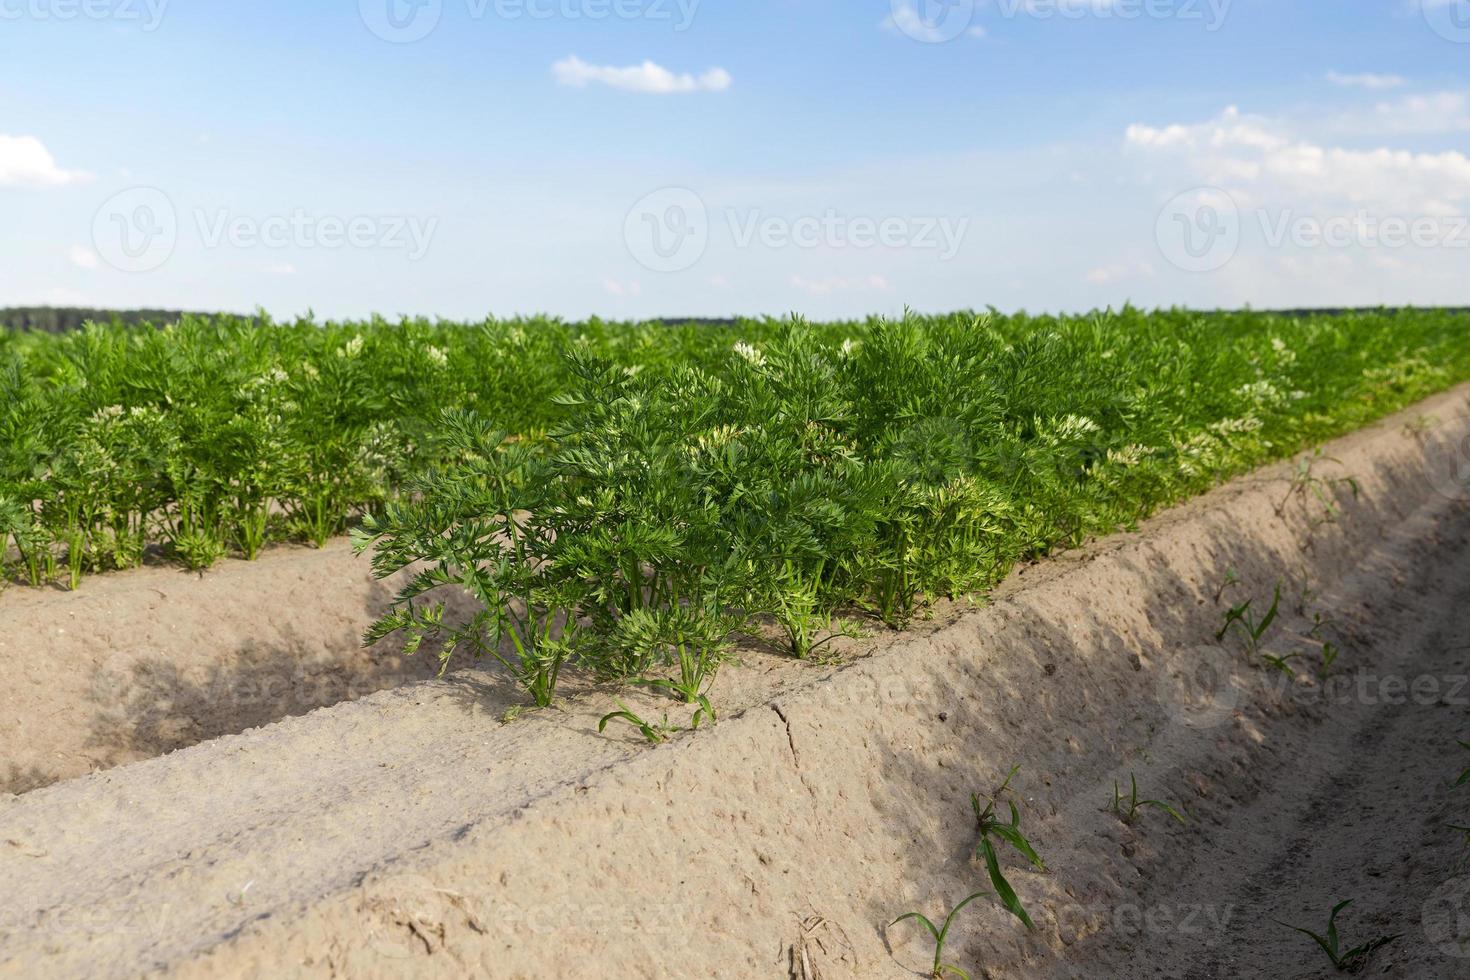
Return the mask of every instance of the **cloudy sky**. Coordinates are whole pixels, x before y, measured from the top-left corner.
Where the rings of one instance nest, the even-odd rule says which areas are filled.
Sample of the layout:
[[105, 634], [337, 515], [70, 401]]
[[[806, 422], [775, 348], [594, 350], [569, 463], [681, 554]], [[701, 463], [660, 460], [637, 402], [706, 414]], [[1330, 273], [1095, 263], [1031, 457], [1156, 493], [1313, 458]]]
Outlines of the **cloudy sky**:
[[1470, 0], [340, 0], [207, 3], [202, 0], [0, 0], [0, 304], [155, 306], [347, 316], [408, 313], [460, 317], [546, 312], [579, 318], [801, 312], [816, 317], [962, 308], [1082, 310], [1120, 304], [1237, 307], [1470, 302]]

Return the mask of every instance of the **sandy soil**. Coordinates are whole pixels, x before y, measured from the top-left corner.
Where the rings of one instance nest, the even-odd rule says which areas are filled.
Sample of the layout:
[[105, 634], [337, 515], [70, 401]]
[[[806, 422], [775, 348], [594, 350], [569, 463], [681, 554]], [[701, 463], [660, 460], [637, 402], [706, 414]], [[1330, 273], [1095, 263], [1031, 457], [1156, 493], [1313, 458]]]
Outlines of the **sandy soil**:
[[396, 582], [375, 582], [367, 562], [355, 557], [344, 540], [319, 550], [291, 546], [270, 551], [254, 562], [227, 561], [201, 575], [164, 567], [86, 578], [79, 592], [13, 587], [0, 594], [0, 661], [7, 663], [7, 683], [0, 687], [0, 792], [20, 793], [67, 778], [147, 758], [437, 674], [433, 658], [401, 658], [390, 641], [369, 652], [360, 645], [363, 631], [386, 607]]
[[[719, 678], [720, 725], [655, 749], [594, 733], [609, 696], [595, 690], [506, 726], [496, 723], [512, 696], [494, 675], [475, 672], [402, 687], [0, 802], [0, 976], [131, 976], [154, 969], [179, 976], [909, 977], [925, 968], [930, 950], [916, 926], [884, 924], [914, 908], [935, 916], [985, 883], [968, 795], [994, 786], [1014, 764], [1022, 825], [1049, 866], [1040, 874], [1007, 857], [1008, 872], [1039, 927], [1032, 934], [992, 902], [974, 902], [957, 919], [946, 958], [980, 977], [1327, 977], [1321, 952], [1272, 918], [1320, 928], [1334, 900], [1357, 898], [1339, 922], [1348, 944], [1393, 932], [1404, 936], [1373, 959], [1372, 976], [1451, 979], [1470, 972], [1470, 887], [1451, 822], [1470, 822], [1470, 790], [1449, 788], [1470, 757], [1455, 741], [1470, 736], [1470, 506], [1445, 461], [1470, 462], [1465, 388], [1333, 446], [1318, 475], [1356, 477], [1359, 498], [1336, 486], [1342, 514], [1331, 523], [1313, 496], [1286, 496], [1286, 468], [1258, 472], [1130, 533], [1018, 573], [986, 609], [945, 612], [924, 630], [886, 639], [842, 666], [802, 666], [755, 654]], [[1283, 614], [1262, 645], [1298, 670], [1294, 680], [1247, 654], [1238, 638], [1215, 642], [1225, 608], [1250, 596], [1264, 606], [1279, 581]], [[1178, 805], [1186, 824], [1148, 810], [1130, 827], [1106, 810], [1115, 784], [1134, 774], [1145, 794]], [[1312, 676], [1323, 639], [1343, 650], [1326, 685]]]

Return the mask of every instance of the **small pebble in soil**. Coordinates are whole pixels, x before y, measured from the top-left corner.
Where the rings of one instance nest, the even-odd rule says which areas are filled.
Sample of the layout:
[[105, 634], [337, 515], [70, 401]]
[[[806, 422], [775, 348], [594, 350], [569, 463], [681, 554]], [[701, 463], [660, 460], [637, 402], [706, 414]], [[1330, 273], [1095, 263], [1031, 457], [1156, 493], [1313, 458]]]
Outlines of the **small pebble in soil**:
[[940, 722], [947, 722], [948, 718], [947, 712], [940, 712], [937, 717]]

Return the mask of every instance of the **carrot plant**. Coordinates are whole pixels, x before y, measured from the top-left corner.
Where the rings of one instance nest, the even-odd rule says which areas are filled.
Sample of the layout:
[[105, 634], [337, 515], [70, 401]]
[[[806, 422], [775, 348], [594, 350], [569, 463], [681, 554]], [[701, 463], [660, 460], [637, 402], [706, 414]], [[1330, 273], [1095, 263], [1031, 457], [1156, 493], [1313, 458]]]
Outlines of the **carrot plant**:
[[[544, 519], [543, 483], [530, 478], [535, 461], [527, 446], [507, 441], [506, 433], [490, 429], [473, 413], [447, 413], [440, 438], [446, 454], [456, 459], [454, 475], [432, 470], [417, 483], [414, 498], [387, 505], [383, 517], [367, 516], [355, 539], [360, 551], [375, 545], [373, 568], [383, 578], [417, 563], [422, 565], [395, 597], [390, 611], [367, 631], [365, 643], [401, 632], [407, 652], [415, 652], [427, 638], [440, 642], [440, 662], [445, 668], [460, 650], [499, 661], [540, 707], [550, 705], [561, 673], [583, 633], [575, 609], [586, 586], [561, 575], [547, 559], [557, 543]], [[445, 623], [445, 602], [427, 597], [444, 585], [462, 587], [479, 601], [478, 611], [465, 623]]]

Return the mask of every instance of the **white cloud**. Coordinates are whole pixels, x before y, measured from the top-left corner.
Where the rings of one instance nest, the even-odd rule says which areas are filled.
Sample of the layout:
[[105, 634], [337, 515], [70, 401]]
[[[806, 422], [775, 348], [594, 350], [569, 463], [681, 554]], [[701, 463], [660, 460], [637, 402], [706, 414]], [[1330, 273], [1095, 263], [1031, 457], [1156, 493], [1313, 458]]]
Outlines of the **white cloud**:
[[1329, 120], [1332, 131], [1361, 137], [1365, 135], [1442, 135], [1470, 132], [1470, 95], [1464, 92], [1444, 91], [1435, 93], [1415, 95], [1378, 103], [1368, 110], [1353, 110], [1342, 113]]
[[716, 92], [728, 90], [733, 82], [731, 75], [722, 68], [713, 68], [697, 76], [690, 74], [676, 74], [647, 59], [640, 65], [624, 67], [591, 65], [574, 55], [552, 65], [553, 74], [561, 84], [580, 88], [595, 83], [626, 91], [648, 94], [677, 94], [703, 91]]
[[68, 254], [70, 261], [77, 267], [88, 270], [96, 269], [99, 264], [99, 256], [89, 248], [77, 245], [70, 248]]
[[1407, 83], [1404, 77], [1392, 74], [1382, 74], [1368, 73], [1350, 74], [1340, 73], [1336, 71], [1329, 71], [1326, 76], [1327, 80], [1336, 85], [1347, 87], [1358, 87], [1376, 90], [1381, 90], [1401, 87]]
[[52, 187], [65, 185], [87, 179], [90, 175], [83, 171], [66, 170], [59, 167], [49, 151], [36, 137], [0, 135], [0, 186]]
[[1262, 117], [1245, 115], [1233, 106], [1214, 119], [1203, 123], [1156, 126], [1137, 124], [1127, 127], [1124, 141], [1134, 149], [1177, 164], [1185, 171], [1181, 178], [1228, 189], [1243, 203], [1273, 201], [1305, 206], [1340, 203], [1433, 215], [1451, 213], [1470, 201], [1470, 158], [1458, 151], [1430, 153], [1383, 147], [1365, 150], [1323, 145], [1295, 136], [1284, 123]]

